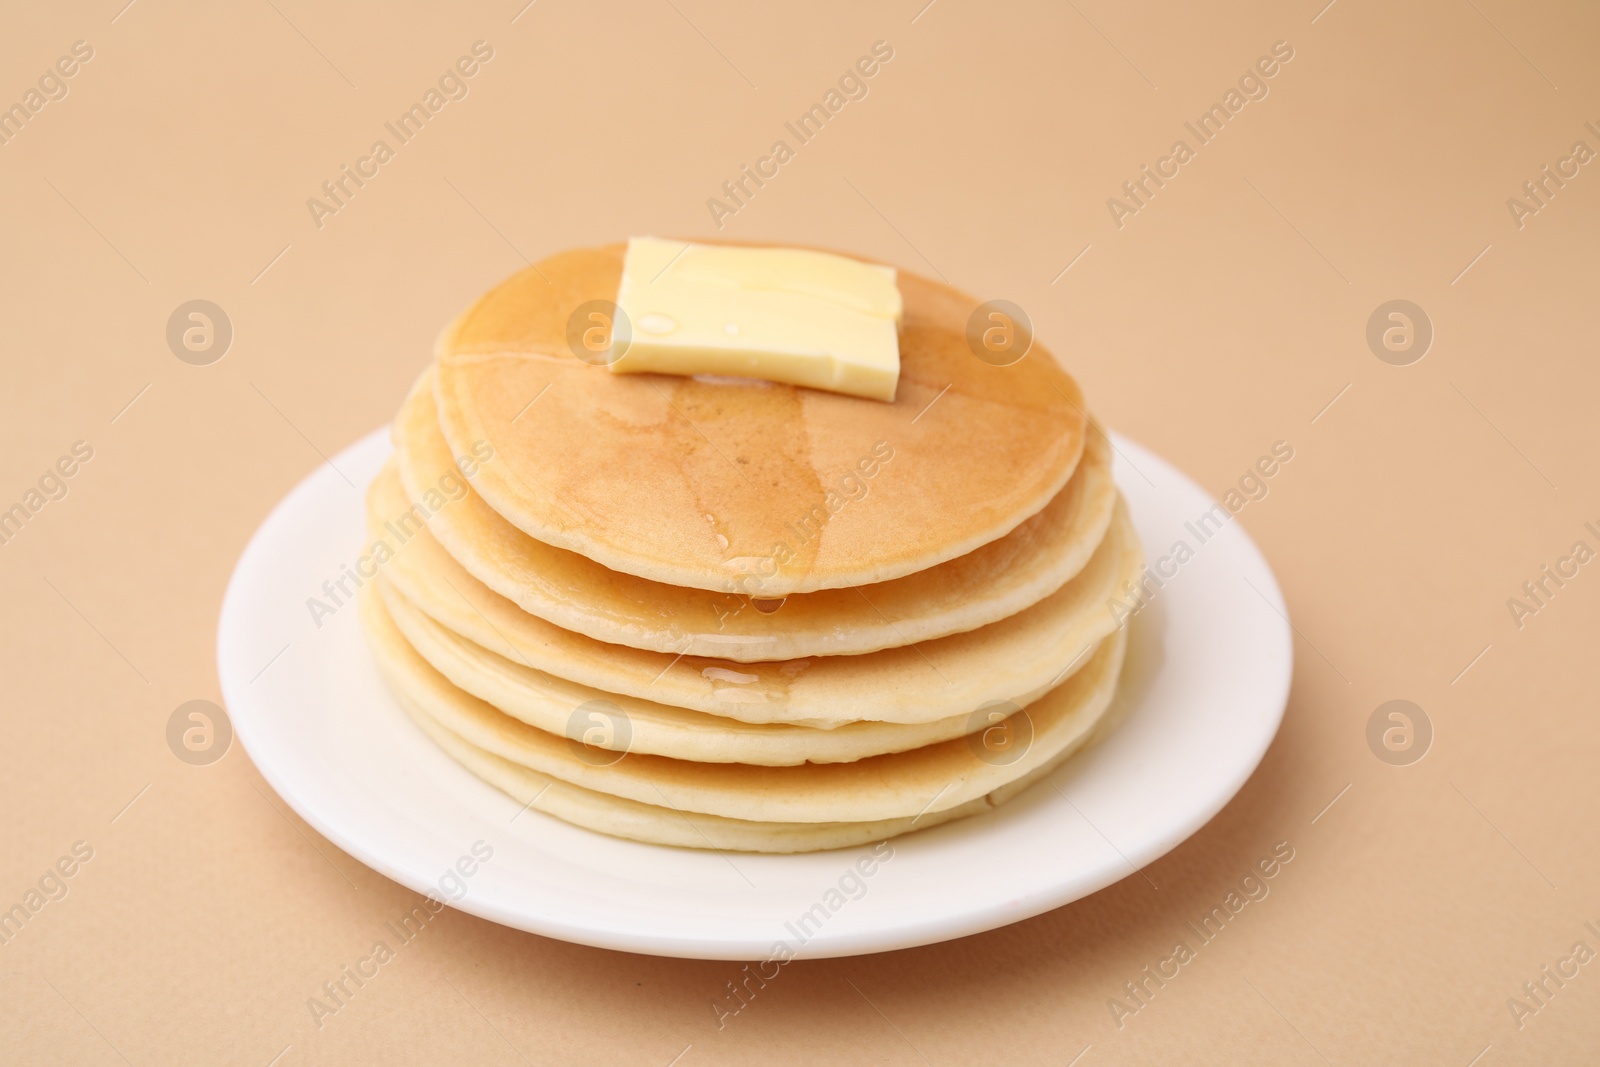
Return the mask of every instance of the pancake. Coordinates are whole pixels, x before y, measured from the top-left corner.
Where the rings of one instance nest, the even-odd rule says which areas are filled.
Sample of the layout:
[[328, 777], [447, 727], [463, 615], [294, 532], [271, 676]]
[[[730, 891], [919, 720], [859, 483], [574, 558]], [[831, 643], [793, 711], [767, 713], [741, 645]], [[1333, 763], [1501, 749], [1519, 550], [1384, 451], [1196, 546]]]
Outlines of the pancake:
[[[1126, 645], [1125, 629], [1105, 639], [1080, 670], [1035, 702], [971, 737], [960, 737], [908, 751], [870, 757], [852, 762], [781, 767], [700, 763], [632, 752], [608, 764], [584, 756], [597, 751], [514, 719], [456, 687], [418, 655], [392, 625], [386, 627], [374, 596], [362, 597], [362, 619], [379, 664], [391, 687], [421, 712], [467, 742], [510, 761], [583, 788], [643, 803], [755, 822], [865, 822], [914, 817], [967, 804], [1046, 765], [1066, 749], [1087, 737], [1112, 700]], [[1002, 759], [982, 743], [996, 729], [1013, 738], [1032, 738]]]
[[584, 555], [610, 569], [668, 584], [728, 593], [745, 574], [762, 574], [760, 595], [770, 597], [888, 581], [954, 559], [1003, 536], [1046, 506], [1074, 473], [1088, 428], [1078, 387], [1037, 342], [1021, 361], [1001, 368], [982, 361], [967, 347], [966, 332], [978, 300], [902, 270], [897, 277], [906, 308], [899, 336], [901, 363], [897, 400], [891, 404], [765, 381], [612, 374], [577, 358], [567, 344], [568, 321], [589, 301], [616, 299], [624, 245], [555, 254], [492, 289], [447, 328], [436, 345], [440, 425], [454, 455], [482, 440], [497, 454], [470, 477], [488, 505], [533, 538]]
[[968, 803], [917, 817], [854, 823], [767, 823], [686, 812], [616, 797], [577, 786], [512, 762], [468, 743], [401, 697], [400, 703], [423, 732], [468, 770], [529, 809], [540, 811], [585, 829], [646, 843], [689, 848], [772, 853], [792, 853], [844, 848], [877, 841], [988, 811], [1025, 790], [1099, 736], [1098, 729], [1065, 749], [1047, 765]]
[[[471, 490], [436, 510], [429, 530], [472, 575], [531, 614], [602, 641], [661, 651], [753, 661], [856, 654], [933, 639], [986, 625], [1025, 609], [1055, 591], [1080, 570], [1104, 535], [1116, 500], [1110, 443], [1102, 432], [1091, 432], [1073, 478], [1043, 509], [1000, 539], [924, 571], [858, 589], [829, 589], [767, 601], [761, 580], [751, 583], [750, 596], [668, 585], [609, 569], [580, 554], [549, 545], [520, 531]], [[429, 490], [460, 484], [455, 458], [440, 432], [429, 372], [414, 386], [395, 423], [396, 460], [407, 494], [414, 503], [427, 501]], [[498, 453], [484, 467], [505, 461]]]
[[541, 811], [578, 826], [614, 836], [652, 844], [729, 851], [791, 853], [843, 848], [872, 842], [988, 810], [994, 804], [986, 797], [952, 809], [919, 817], [860, 823], [766, 823], [680, 811], [617, 797], [580, 787], [512, 762], [469, 743], [418, 709], [412, 701], [402, 697], [400, 704], [424, 733], [470, 772], [511, 796], [526, 808]]
[[[851, 723], [831, 730], [780, 724], [753, 724], [615, 694], [570, 682], [495, 654], [447, 630], [411, 604], [381, 577], [378, 582], [381, 604], [367, 610], [386, 613], [388, 621], [424, 660], [454, 685], [516, 719], [553, 734], [571, 734], [574, 710], [594, 705], [609, 716], [623, 716], [629, 725], [626, 737], [612, 736], [603, 747], [690, 761], [785, 766], [803, 763], [849, 762], [875, 755], [904, 751], [964, 735], [986, 724], [966, 714], [922, 724], [904, 725], [870, 721]], [[375, 617], [368, 625], [383, 627], [386, 621]]]
[[401, 521], [411, 507], [392, 468], [376, 477], [367, 494], [371, 541], [386, 548], [382, 573], [409, 601], [446, 628], [507, 659], [600, 690], [755, 723], [789, 723], [828, 728], [864, 718], [902, 724], [946, 719], [1000, 699], [1026, 705], [1059, 681], [1065, 671], [1118, 625], [1106, 603], [1139, 574], [1143, 557], [1123, 505], [1119, 502], [1109, 531], [1085, 568], [1061, 589], [1026, 611], [979, 629], [920, 644], [866, 654], [754, 663], [643, 650], [600, 642], [529, 615], [473, 578], [421, 525]]

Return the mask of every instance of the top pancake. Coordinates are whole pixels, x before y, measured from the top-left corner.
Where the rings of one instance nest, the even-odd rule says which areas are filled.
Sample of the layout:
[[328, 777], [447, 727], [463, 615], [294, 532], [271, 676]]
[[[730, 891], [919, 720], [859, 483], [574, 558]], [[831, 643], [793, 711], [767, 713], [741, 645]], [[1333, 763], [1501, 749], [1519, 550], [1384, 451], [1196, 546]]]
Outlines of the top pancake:
[[585, 555], [608, 568], [674, 585], [767, 597], [885, 581], [929, 568], [1003, 536], [1044, 507], [1071, 477], [1082, 453], [1087, 427], [1080, 391], [1040, 345], [1010, 367], [981, 362], [966, 345], [967, 322], [978, 302], [955, 290], [902, 271], [901, 378], [894, 404], [775, 383], [646, 374], [616, 375], [578, 359], [567, 345], [568, 319], [587, 301], [615, 299], [625, 247], [615, 245], [559, 253], [492, 289], [446, 330], [439, 340], [436, 391], [442, 429], [455, 454], [469, 454], [474, 441], [493, 444], [497, 459], [476, 471], [471, 484], [499, 514], [538, 540]]

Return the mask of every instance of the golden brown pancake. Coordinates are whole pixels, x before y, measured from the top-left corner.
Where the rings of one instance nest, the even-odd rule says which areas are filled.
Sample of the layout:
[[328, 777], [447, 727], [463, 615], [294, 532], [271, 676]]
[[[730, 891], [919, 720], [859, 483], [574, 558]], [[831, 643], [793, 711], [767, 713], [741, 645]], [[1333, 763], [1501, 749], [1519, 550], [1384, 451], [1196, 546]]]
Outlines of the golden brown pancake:
[[597, 751], [518, 721], [452, 685], [404, 640], [370, 589], [361, 599], [361, 617], [377, 660], [391, 686], [415, 708], [471, 744], [546, 775], [592, 790], [646, 804], [758, 822], [835, 823], [911, 818], [964, 805], [1053, 762], [1064, 750], [1084, 740], [1110, 705], [1126, 648], [1126, 630], [1119, 630], [1104, 641], [1080, 671], [1030, 705], [1007, 716], [996, 713], [985, 731], [908, 751], [870, 757], [853, 762], [779, 767], [695, 762], [630, 752], [611, 763], [589, 757]]
[[764, 823], [674, 810], [663, 806], [644, 804], [577, 786], [510, 761], [467, 742], [421, 710], [413, 700], [401, 695], [398, 702], [421, 730], [466, 769], [513, 798], [525, 808], [540, 811], [585, 829], [651, 844], [728, 851], [791, 853], [851, 847], [934, 826], [989, 809], [994, 803], [985, 797], [953, 809], [914, 818], [862, 823]]
[[458, 456], [482, 440], [493, 446], [497, 459], [476, 470], [471, 483], [493, 509], [533, 538], [583, 555], [611, 569], [672, 585], [737, 592], [742, 575], [761, 575], [760, 595], [769, 597], [888, 581], [964, 555], [1005, 535], [1046, 506], [1072, 475], [1083, 452], [1087, 423], [1078, 387], [1039, 344], [1011, 366], [990, 366], [968, 348], [965, 331], [979, 302], [955, 290], [903, 271], [897, 276], [905, 302], [898, 395], [892, 404], [769, 382], [616, 374], [578, 359], [567, 343], [568, 320], [591, 300], [615, 300], [624, 250], [622, 244], [556, 254], [494, 288], [450, 326], [438, 342], [436, 394], [444, 436]]
[[851, 823], [784, 823], [725, 818], [641, 803], [583, 788], [510, 761], [465, 741], [420, 710], [412, 700], [400, 695], [399, 702], [420, 729], [465, 768], [525, 806], [587, 829], [645, 843], [691, 848], [772, 853], [792, 853], [844, 848], [886, 839], [991, 810], [1029, 787], [1102, 734], [1098, 727], [1061, 751], [1051, 762], [967, 804], [909, 818]]
[[702, 762], [788, 766], [803, 763], [850, 762], [871, 756], [904, 751], [960, 736], [986, 725], [968, 713], [917, 725], [865, 720], [828, 729], [782, 724], [753, 724], [608, 692], [570, 682], [489, 651], [439, 625], [380, 577], [378, 589], [382, 606], [370, 610], [386, 612], [392, 625], [420, 656], [458, 688], [511, 716], [548, 733], [567, 734], [574, 710], [590, 705], [610, 715], [624, 715], [630, 725], [626, 738], [605, 743], [601, 747], [625, 746], [627, 751]]
[[475, 579], [429, 535], [426, 523], [408, 518], [412, 507], [391, 468], [373, 481], [368, 494], [369, 545], [383, 545], [383, 574], [412, 603], [448, 629], [507, 659], [593, 688], [755, 723], [782, 722], [828, 728], [865, 718], [898, 723], [926, 722], [966, 713], [997, 699], [1026, 704], [1060, 681], [1086, 652], [1118, 626], [1107, 604], [1142, 568], [1142, 554], [1123, 505], [1117, 503], [1111, 527], [1087, 565], [1060, 589], [1031, 608], [988, 626], [932, 641], [864, 654], [754, 663], [653, 651], [600, 642], [525, 612]]
[[[1102, 432], [1092, 432], [1073, 477], [1046, 507], [1006, 535], [967, 554], [910, 575], [859, 588], [818, 590], [773, 601], [753, 587], [749, 596], [674, 586], [610, 570], [585, 556], [533, 539], [505, 520], [457, 477], [456, 462], [438, 427], [430, 373], [419, 379], [395, 422], [396, 463], [409, 498], [431, 511], [430, 532], [476, 577], [532, 614], [600, 640], [660, 651], [727, 658], [747, 662], [824, 655], [852, 655], [939, 638], [1009, 617], [1056, 591], [1085, 565], [1109, 526], [1116, 497], [1110, 443]], [[436, 489], [453, 485], [462, 497], [442, 504]]]

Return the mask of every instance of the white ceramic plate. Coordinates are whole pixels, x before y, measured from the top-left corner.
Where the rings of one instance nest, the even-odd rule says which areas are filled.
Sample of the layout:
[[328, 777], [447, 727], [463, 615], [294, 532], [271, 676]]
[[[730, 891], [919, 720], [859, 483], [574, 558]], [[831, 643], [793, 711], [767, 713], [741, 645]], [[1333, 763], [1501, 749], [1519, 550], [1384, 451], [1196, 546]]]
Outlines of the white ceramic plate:
[[[778, 857], [668, 848], [609, 838], [528, 810], [468, 773], [426, 739], [391, 698], [363, 641], [353, 602], [315, 620], [307, 602], [353, 565], [365, 542], [363, 494], [390, 451], [387, 431], [379, 429], [303, 480], [271, 513], [243, 552], [226, 593], [217, 640], [221, 687], [237, 735], [268, 782], [306, 821], [344, 850], [386, 876], [491, 921], [573, 942], [650, 954], [737, 960], [838, 956], [916, 946], [999, 927], [1065, 904], [1119, 880], [1171, 849], [1217, 813], [1254, 770], [1280, 724], [1292, 674], [1292, 639], [1283, 599], [1268, 565], [1235, 519], [1199, 525], [1213, 503], [1204, 491], [1159, 457], [1119, 437], [1116, 472], [1154, 570], [1172, 576], [1134, 620], [1125, 719], [1117, 732], [994, 812], [892, 840], [891, 859], [852, 874], [870, 848]], [[475, 847], [493, 854], [467, 877], [443, 877]], [[1181, 539], [1195, 554], [1184, 563], [1161, 562]]]

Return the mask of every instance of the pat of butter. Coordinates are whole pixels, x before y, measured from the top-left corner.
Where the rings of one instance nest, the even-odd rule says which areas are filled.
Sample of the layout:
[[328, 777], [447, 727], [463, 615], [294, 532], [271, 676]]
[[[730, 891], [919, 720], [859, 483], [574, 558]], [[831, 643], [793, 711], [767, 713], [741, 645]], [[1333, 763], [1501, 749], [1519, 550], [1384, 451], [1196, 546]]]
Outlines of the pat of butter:
[[652, 238], [630, 239], [616, 303], [630, 334], [609, 367], [612, 372], [753, 377], [886, 401], [893, 401], [899, 376], [898, 323], [904, 309], [894, 270], [827, 253], [789, 248], [756, 248], [704, 245]]

